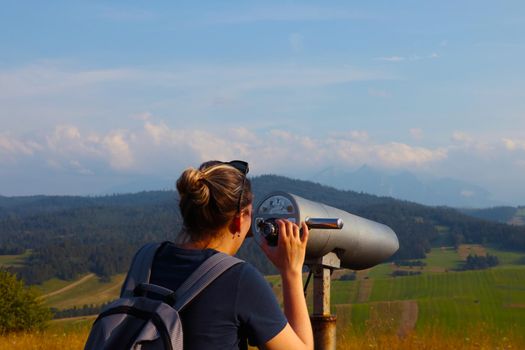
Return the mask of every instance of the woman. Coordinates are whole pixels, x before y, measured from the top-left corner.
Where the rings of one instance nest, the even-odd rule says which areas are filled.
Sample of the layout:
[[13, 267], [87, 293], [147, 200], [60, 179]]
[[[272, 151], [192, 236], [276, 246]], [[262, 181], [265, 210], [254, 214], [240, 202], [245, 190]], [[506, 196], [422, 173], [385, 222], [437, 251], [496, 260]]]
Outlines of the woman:
[[[280, 232], [278, 247], [273, 247], [263, 244], [262, 249], [281, 274], [283, 291], [284, 316], [268, 283], [254, 267], [247, 263], [237, 264], [228, 270], [210, 285], [180, 312], [184, 331], [184, 349], [247, 349], [247, 342], [262, 349], [313, 349], [312, 331], [302, 287], [302, 269], [309, 229], [302, 223], [303, 236], [299, 235], [299, 226], [287, 221], [278, 221]], [[183, 229], [176, 243], [167, 244], [157, 253], [152, 267], [151, 282], [175, 290], [207, 258], [219, 251], [232, 255], [236, 254], [250, 230], [253, 198], [250, 182], [246, 177], [248, 164], [241, 161], [223, 162], [211, 161], [202, 164], [198, 169], [190, 168], [184, 171], [176, 183], [180, 198], [179, 206], [183, 219]]]

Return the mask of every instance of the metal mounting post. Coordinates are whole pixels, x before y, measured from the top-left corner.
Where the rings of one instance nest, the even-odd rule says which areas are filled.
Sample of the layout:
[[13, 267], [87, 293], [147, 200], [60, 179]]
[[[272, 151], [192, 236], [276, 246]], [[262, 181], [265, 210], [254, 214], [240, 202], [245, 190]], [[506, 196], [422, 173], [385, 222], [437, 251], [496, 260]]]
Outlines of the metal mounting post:
[[322, 258], [316, 261], [311, 261], [307, 262], [313, 272], [314, 279], [313, 292], [313, 314], [311, 317], [314, 339], [314, 346], [315, 350], [336, 350], [336, 316], [330, 314], [330, 288], [331, 284], [330, 277], [333, 270], [340, 267], [340, 262], [335, 253], [329, 253]]

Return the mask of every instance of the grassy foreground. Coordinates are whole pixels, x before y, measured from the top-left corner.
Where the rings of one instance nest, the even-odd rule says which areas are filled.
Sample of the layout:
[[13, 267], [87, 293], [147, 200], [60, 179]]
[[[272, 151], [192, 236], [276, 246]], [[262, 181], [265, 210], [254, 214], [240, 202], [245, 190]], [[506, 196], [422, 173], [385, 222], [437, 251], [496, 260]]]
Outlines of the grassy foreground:
[[[503, 251], [479, 245], [462, 245], [458, 250], [448, 247], [433, 248], [424, 261], [426, 265], [418, 267], [396, 267], [391, 264], [381, 264], [369, 270], [359, 271], [355, 280], [339, 280], [342, 274], [349, 273], [342, 270], [332, 276], [331, 293], [332, 313], [337, 316], [337, 349], [344, 349], [500, 349], [525, 349], [525, 254], [521, 252]], [[86, 304], [99, 304], [116, 298], [124, 275], [117, 275], [107, 282], [102, 282], [93, 275], [85, 275], [72, 282], [53, 279], [38, 287], [46, 304], [58, 308], [81, 307]], [[0, 336], [0, 349], [82, 349], [95, 316], [53, 320], [46, 332]], [[468, 254], [484, 255], [486, 252], [498, 256], [501, 265], [491, 269], [475, 271], [456, 271]], [[283, 299], [279, 276], [267, 276], [279, 300]], [[393, 269], [422, 273], [418, 275], [400, 277], [391, 277]], [[312, 283], [310, 283], [307, 300], [310, 307], [312, 303]], [[13, 264], [17, 263], [19, 258], [12, 256], [3, 260]]]
[[[503, 333], [495, 334], [491, 332], [486, 332], [483, 326], [474, 327], [464, 335], [445, 333], [439, 330], [430, 330], [423, 332], [414, 332], [402, 337], [395, 334], [389, 334], [370, 332], [359, 335], [350, 333], [338, 335], [337, 350], [375, 349], [404, 350], [419, 350], [464, 349], [468, 350], [491, 349], [525, 349], [525, 342], [521, 336], [513, 333]], [[84, 326], [71, 328], [61, 332], [53, 328], [43, 332], [15, 334], [0, 337], [0, 349], [23, 350], [56, 350], [61, 349], [82, 350], [90, 327]]]

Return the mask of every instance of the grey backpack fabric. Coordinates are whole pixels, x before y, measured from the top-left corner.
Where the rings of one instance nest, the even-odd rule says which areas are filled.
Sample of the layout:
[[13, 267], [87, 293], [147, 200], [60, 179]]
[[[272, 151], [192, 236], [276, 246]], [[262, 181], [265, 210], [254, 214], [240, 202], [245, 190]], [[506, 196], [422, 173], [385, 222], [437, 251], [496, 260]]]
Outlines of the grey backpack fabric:
[[94, 323], [86, 344], [84, 350], [178, 350], [183, 349], [183, 338], [182, 325], [178, 312], [219, 276], [228, 269], [242, 260], [236, 258], [220, 252], [213, 255], [202, 263], [183, 283], [176, 291], [149, 283], [151, 272], [151, 268], [155, 254], [161, 245], [160, 243], [151, 243], [145, 245], [136, 253], [121, 291], [121, 298], [105, 307]]

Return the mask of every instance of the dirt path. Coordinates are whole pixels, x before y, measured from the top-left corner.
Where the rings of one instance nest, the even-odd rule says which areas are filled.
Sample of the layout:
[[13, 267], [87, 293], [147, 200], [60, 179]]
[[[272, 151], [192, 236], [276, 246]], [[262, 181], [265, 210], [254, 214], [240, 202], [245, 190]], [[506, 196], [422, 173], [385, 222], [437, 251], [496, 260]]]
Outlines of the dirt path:
[[49, 322], [55, 324], [59, 323], [75, 321], [82, 320], [93, 320], [98, 316], [96, 315], [87, 315], [83, 316], [79, 316], [62, 318], [54, 319]]
[[70, 284], [60, 289], [44, 295], [40, 296], [39, 299], [45, 299], [53, 296], [67, 291], [81, 284], [94, 277], [96, 275], [92, 273], [90, 273], [77, 281]]
[[418, 305], [416, 301], [412, 300], [406, 300], [401, 302], [402, 308], [401, 317], [399, 326], [397, 334], [401, 337], [405, 337], [408, 333], [414, 329], [417, 322], [418, 316]]
[[122, 279], [118, 278], [112, 278], [112, 285], [107, 288], [97, 292], [97, 295], [104, 296], [112, 294], [113, 291], [115, 290], [119, 290], [119, 293], [117, 294], [120, 294], [120, 290], [124, 282], [125, 276]]

